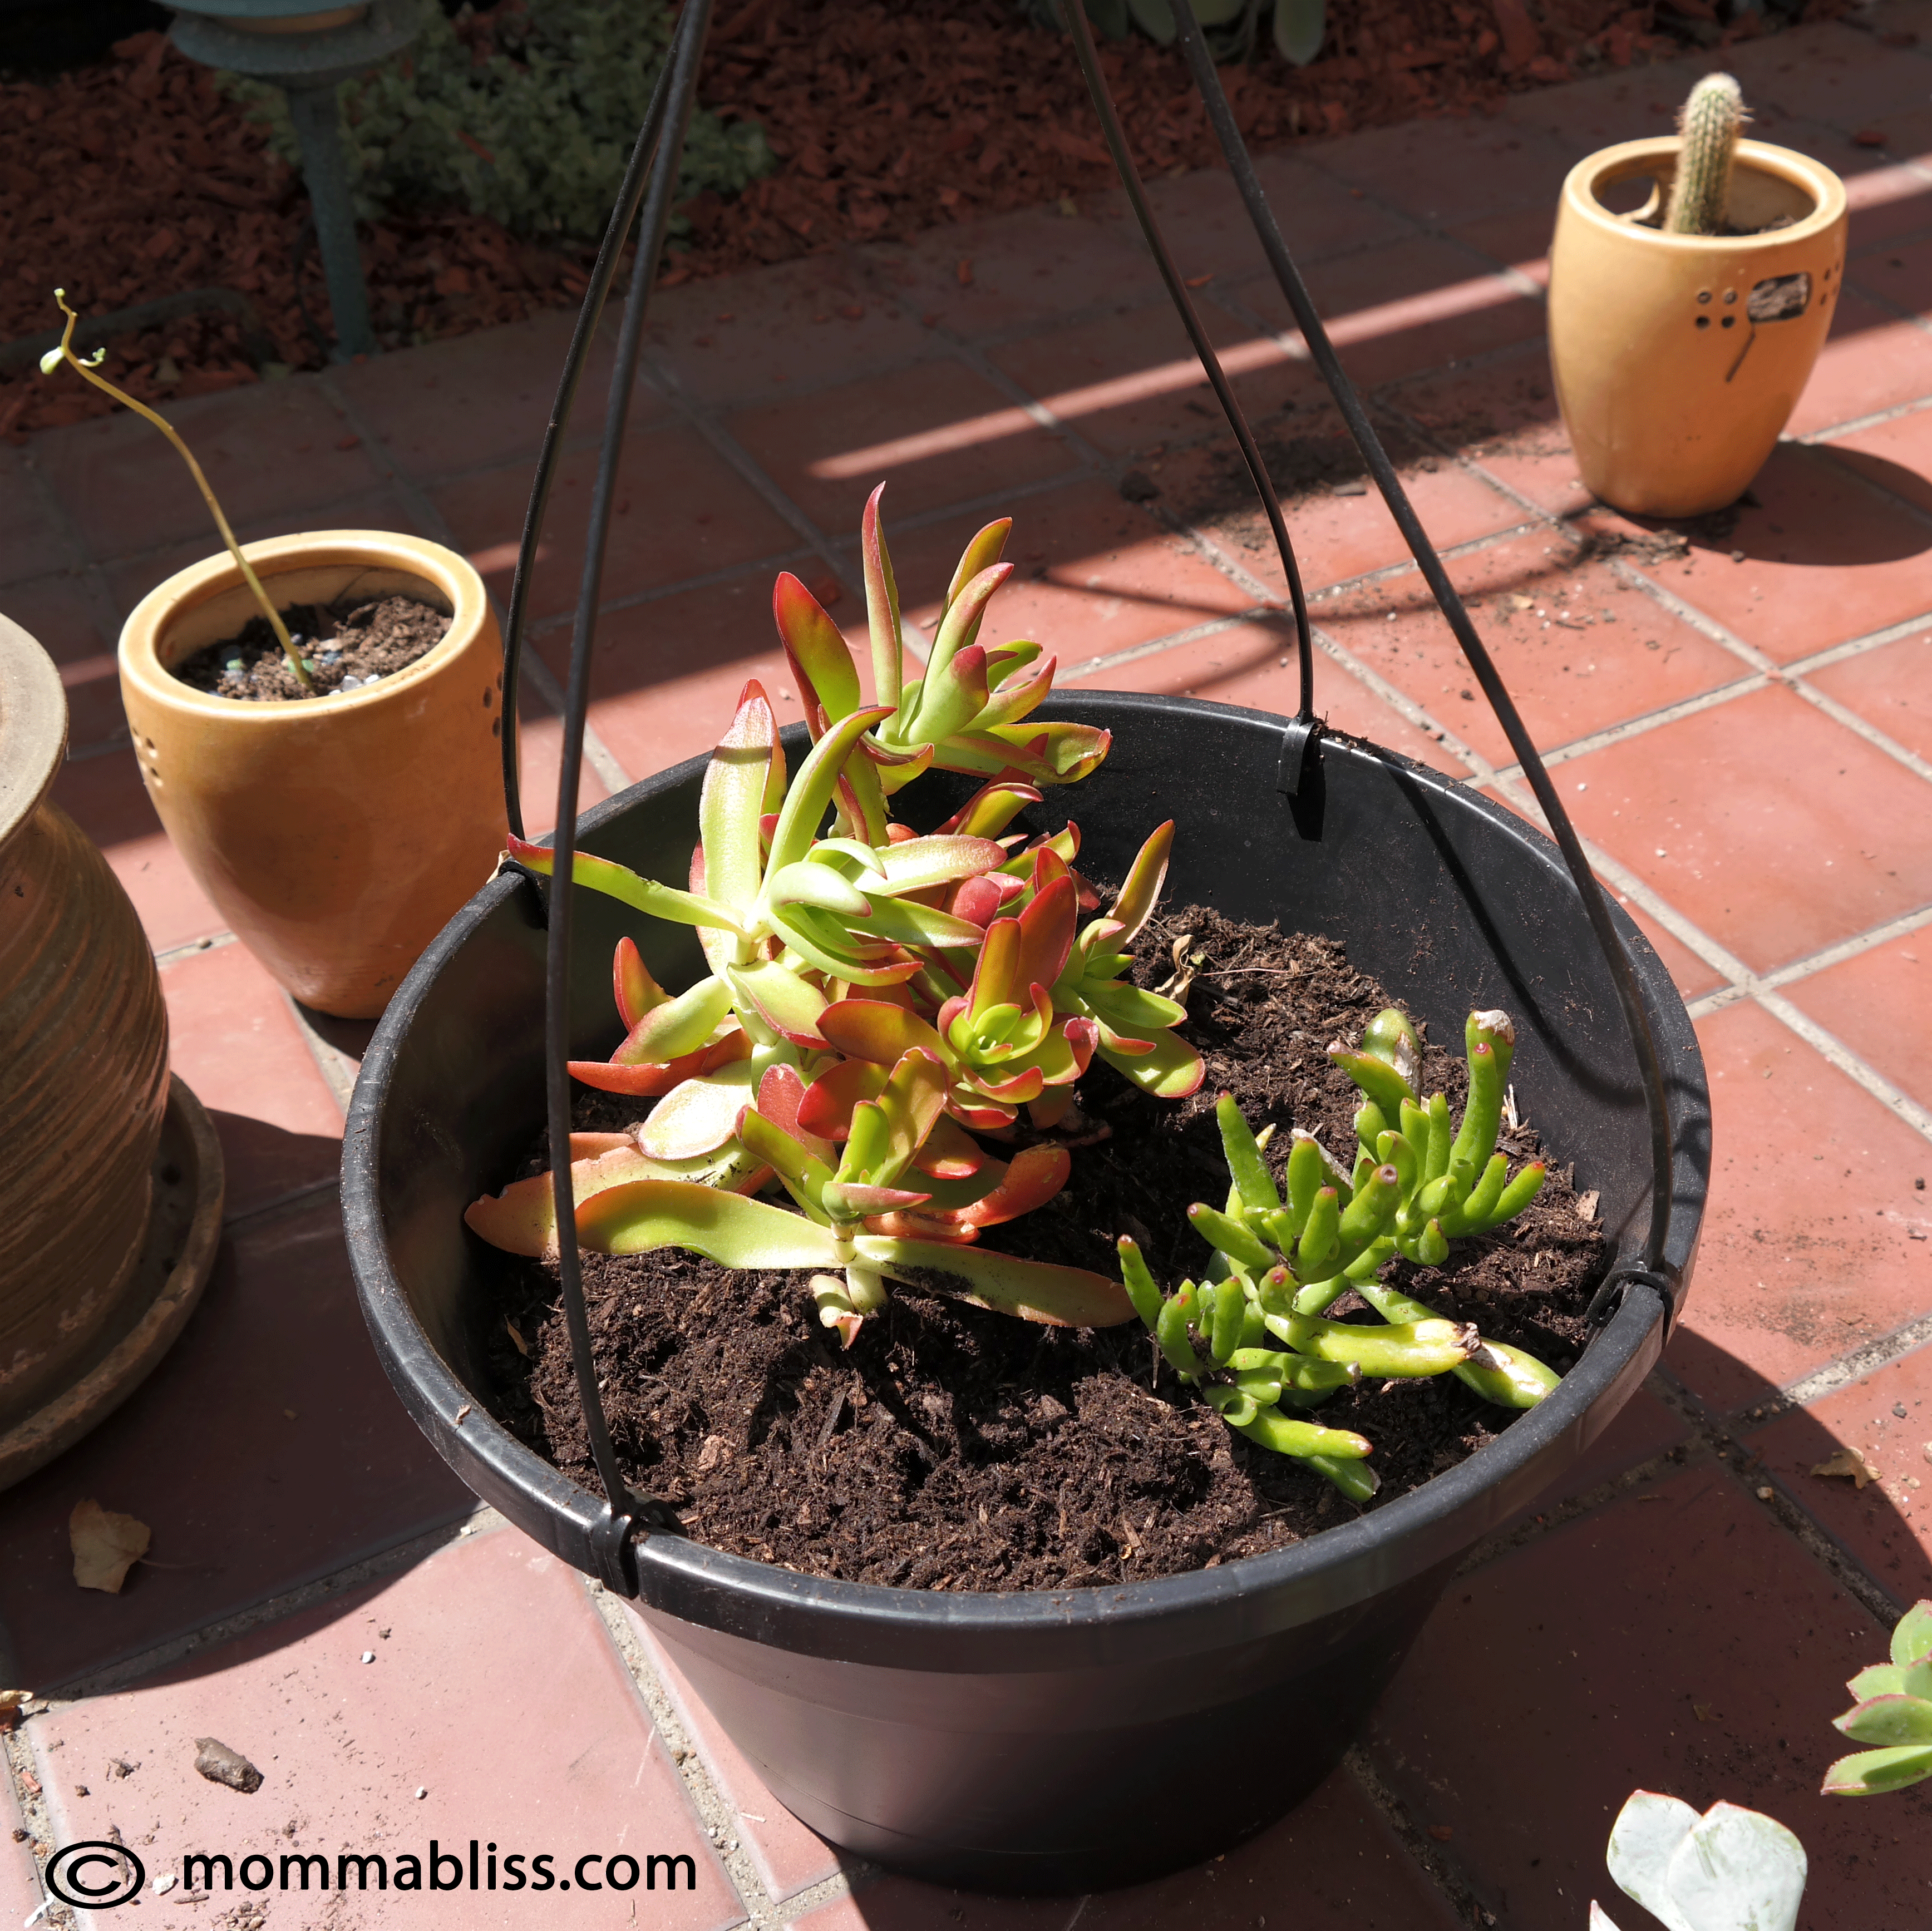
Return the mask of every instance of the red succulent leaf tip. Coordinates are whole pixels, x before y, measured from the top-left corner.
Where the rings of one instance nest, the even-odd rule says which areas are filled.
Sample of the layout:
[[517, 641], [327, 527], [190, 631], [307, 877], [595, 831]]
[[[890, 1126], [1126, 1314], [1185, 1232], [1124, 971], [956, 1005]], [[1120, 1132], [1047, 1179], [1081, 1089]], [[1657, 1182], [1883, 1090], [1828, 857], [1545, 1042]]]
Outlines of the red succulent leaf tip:
[[948, 910], [955, 916], [984, 928], [991, 922], [1002, 903], [1002, 895], [992, 877], [982, 874], [960, 881], [953, 890]]
[[1099, 1042], [1100, 1029], [1096, 1022], [1088, 1018], [1072, 1017], [1064, 1021], [1061, 1030], [1075, 1057], [1076, 1078], [1086, 1073]]
[[800, 1135], [809, 1135], [825, 1143], [842, 1141], [849, 1138], [853, 1111], [860, 1103], [875, 1100], [884, 1089], [887, 1076], [886, 1069], [862, 1059], [846, 1059], [835, 1064], [818, 1078], [800, 1095], [794, 1117]]
[[889, 823], [886, 829], [889, 844], [896, 845], [914, 841], [922, 835], [911, 827], [895, 823]]
[[969, 1001], [964, 995], [955, 995], [945, 1001], [940, 1008], [934, 1023], [936, 1029], [943, 1036], [947, 1034], [954, 1021], [969, 1009]]
[[694, 1054], [685, 1061], [626, 1066], [612, 1062], [566, 1062], [572, 1078], [596, 1090], [638, 1096], [659, 1096], [699, 1070]]
[[[1036, 893], [1031, 903], [1018, 916], [1021, 946], [1016, 976], [1020, 983], [1052, 987], [1064, 970], [1075, 940], [1077, 922], [1077, 895], [1065, 867], [1055, 854], [1043, 850], [1035, 859]], [[1057, 871], [1043, 886], [1038, 884], [1050, 861]]]
[[1063, 1190], [1070, 1174], [1070, 1153], [1064, 1147], [1038, 1144], [1024, 1149], [1012, 1159], [1000, 1184], [976, 1203], [955, 1210], [956, 1217], [965, 1224], [983, 1228], [1013, 1219], [1045, 1204]]
[[636, 1143], [634, 1135], [627, 1132], [598, 1132], [592, 1133], [572, 1133], [569, 1137], [571, 1162], [597, 1159], [610, 1153], [635, 1149]]
[[854, 1311], [837, 1315], [831, 1325], [840, 1336], [842, 1348], [848, 1351], [853, 1346], [857, 1338], [862, 1324], [863, 1317]]
[[796, 1068], [781, 1064], [769, 1067], [760, 1079], [757, 1095], [757, 1110], [767, 1122], [801, 1144], [816, 1158], [833, 1165], [833, 1148], [829, 1138], [819, 1136], [801, 1122], [800, 1114], [808, 1090]]
[[647, 1012], [667, 998], [646, 967], [634, 941], [627, 935], [620, 939], [616, 947], [613, 970], [614, 997], [622, 1021], [628, 1033], [634, 1029]]

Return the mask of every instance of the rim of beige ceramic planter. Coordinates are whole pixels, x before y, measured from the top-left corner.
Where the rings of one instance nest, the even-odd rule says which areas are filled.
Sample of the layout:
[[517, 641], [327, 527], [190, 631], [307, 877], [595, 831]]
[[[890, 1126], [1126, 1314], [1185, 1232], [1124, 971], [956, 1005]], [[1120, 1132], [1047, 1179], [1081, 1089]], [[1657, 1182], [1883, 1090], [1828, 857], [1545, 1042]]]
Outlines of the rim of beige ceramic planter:
[[[488, 596], [479, 575], [466, 559], [442, 544], [398, 532], [339, 529], [297, 532], [243, 544], [242, 551], [279, 609], [284, 604], [272, 586], [275, 580], [307, 570], [330, 570], [358, 562], [367, 565], [372, 576], [411, 575], [430, 587], [446, 606], [450, 620], [443, 638], [414, 662], [353, 691], [311, 698], [262, 703], [200, 691], [173, 676], [170, 666], [200, 649], [234, 634], [233, 592], [241, 592], [249, 616], [260, 613], [232, 558], [225, 549], [174, 574], [143, 596], [125, 621], [118, 648], [122, 673], [152, 702], [223, 720], [224, 729], [284, 729], [292, 715], [308, 721], [392, 701], [428, 679], [490, 616]], [[357, 592], [354, 582], [332, 592], [331, 601]], [[388, 586], [382, 594], [415, 594], [398, 586]], [[218, 615], [210, 608], [219, 601], [228, 606]]]
[[[1638, 237], [1646, 244], [1684, 253], [1748, 255], [1771, 244], [1782, 247], [1822, 232], [1844, 217], [1848, 205], [1845, 184], [1830, 168], [1794, 150], [1749, 139], [1738, 142], [1730, 211], [1745, 219], [1774, 219], [1785, 211], [1798, 216], [1790, 226], [1766, 231], [1728, 236], [1672, 233], [1644, 225], [1643, 217], [1654, 210], [1674, 171], [1682, 145], [1681, 135], [1646, 136], [1598, 150], [1574, 166], [1564, 181], [1562, 199], [1570, 211], [1594, 227], [1612, 235]], [[1657, 178], [1657, 190], [1643, 207], [1619, 214], [1602, 204], [1600, 191], [1618, 183], [1648, 175]], [[1811, 202], [1809, 214], [1784, 204], [1790, 198], [1783, 190], [1794, 190]]]
[[28, 633], [10, 619], [0, 615], [0, 849], [4, 847], [35, 813], [47, 796], [64, 760], [68, 736], [68, 708], [58, 667]]

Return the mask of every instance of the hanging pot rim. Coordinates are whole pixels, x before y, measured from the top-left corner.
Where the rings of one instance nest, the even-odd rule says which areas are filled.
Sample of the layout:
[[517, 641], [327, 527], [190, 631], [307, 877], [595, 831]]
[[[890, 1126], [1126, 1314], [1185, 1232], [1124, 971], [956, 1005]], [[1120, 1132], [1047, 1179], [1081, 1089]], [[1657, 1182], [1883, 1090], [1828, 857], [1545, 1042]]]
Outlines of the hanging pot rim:
[[[890, 1664], [896, 1635], [916, 1651], [938, 1631], [957, 1639], [950, 1667], [984, 1667], [988, 1651], [1024, 1638], [1029, 1667], [1043, 1666], [1040, 1651], [1078, 1652], [1096, 1627], [1140, 1624], [1157, 1648], [1162, 1627], [1216, 1609], [1238, 1612], [1246, 1600], [1296, 1603], [1286, 1619], [1304, 1621], [1311, 1594], [1326, 1610], [1367, 1600], [1465, 1549], [1530, 1499], [1542, 1482], [1522, 1472], [1621, 1384], [1634, 1388], [1661, 1353], [1666, 1310], [1654, 1290], [1636, 1285], [1550, 1397], [1462, 1463], [1405, 1495], [1287, 1548], [1146, 1582], [956, 1594], [810, 1576], [709, 1548], [679, 1534], [651, 1534], [637, 1546], [641, 1602], [693, 1622], [754, 1624], [759, 1641], [808, 1653], [862, 1652], [867, 1660]], [[579, 1568], [605, 1503], [516, 1440], [458, 1378], [430, 1342], [389, 1262], [379, 1214], [380, 1099], [413, 1012], [448, 960], [507, 900], [530, 889], [519, 878], [493, 880], [440, 934], [394, 997], [363, 1061], [344, 1141], [343, 1204], [350, 1255], [366, 1321], [392, 1381], [420, 1426], [446, 1458], [493, 1477], [499, 1491], [532, 1498], [574, 1549], [549, 1545]], [[1366, 758], [1486, 820], [1501, 835], [1527, 847], [1568, 887], [1553, 844], [1508, 808], [1396, 752], [1331, 738], [1327, 754]], [[1674, 1135], [1677, 1201], [1670, 1258], [1688, 1274], [1694, 1252], [1707, 1176], [1685, 1137], [1708, 1107], [1699, 1061]], [[1682, 1002], [1640, 928], [1614, 903], [1611, 911], [1653, 997], [1668, 992], [1652, 1015], [1681, 1051], [1696, 1048]], [[1280, 730], [1279, 716], [1204, 700], [1100, 691], [1078, 694], [1100, 710], [1185, 710]], [[611, 819], [689, 781], [699, 758], [653, 775], [584, 813], [579, 829], [588, 838]], [[1634, 1249], [1615, 1255], [1612, 1267], [1634, 1262]]]

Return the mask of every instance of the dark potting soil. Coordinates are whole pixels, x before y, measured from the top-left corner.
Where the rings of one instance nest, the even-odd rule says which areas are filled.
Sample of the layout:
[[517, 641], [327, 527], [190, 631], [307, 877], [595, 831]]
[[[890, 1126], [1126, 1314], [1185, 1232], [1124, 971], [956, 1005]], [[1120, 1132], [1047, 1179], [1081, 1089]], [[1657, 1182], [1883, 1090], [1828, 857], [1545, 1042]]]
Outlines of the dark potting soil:
[[356, 690], [416, 661], [442, 639], [452, 620], [448, 615], [416, 598], [395, 595], [328, 605], [293, 604], [279, 612], [296, 649], [313, 666], [313, 690], [302, 686], [266, 617], [253, 616], [237, 635], [206, 646], [172, 667], [172, 675], [196, 689], [246, 702], [296, 701]]
[[[676, 1250], [640, 1257], [584, 1256], [584, 1283], [598, 1371], [620, 1462], [636, 1489], [676, 1505], [688, 1534], [711, 1546], [806, 1573], [914, 1588], [994, 1591], [1106, 1584], [1197, 1569], [1291, 1544], [1355, 1513], [1324, 1480], [1235, 1435], [1165, 1366], [1139, 1323], [1094, 1332], [1044, 1327], [897, 1286], [848, 1352], [820, 1325], [801, 1276], [734, 1273]], [[1132, 1234], [1165, 1285], [1199, 1270], [1208, 1252], [1184, 1218], [1191, 1201], [1222, 1202], [1228, 1183], [1213, 1107], [1230, 1090], [1253, 1126], [1277, 1123], [1270, 1154], [1279, 1171], [1297, 1125], [1352, 1164], [1356, 1090], [1324, 1054], [1392, 1000], [1329, 939], [1238, 924], [1192, 907], [1157, 919], [1142, 939], [1137, 977], [1157, 988], [1183, 963], [1193, 969], [1186, 1030], [1208, 1062], [1201, 1090], [1184, 1102], [1150, 1101], [1097, 1060], [1080, 1087], [1080, 1104], [1112, 1136], [1075, 1152], [1070, 1186], [1045, 1208], [982, 1237], [988, 1246], [1112, 1273], [1117, 1235]], [[1584, 1343], [1583, 1310], [1606, 1263], [1592, 1195], [1578, 1198], [1568, 1172], [1556, 1168], [1532, 1207], [1494, 1234], [1457, 1243], [1446, 1267], [1425, 1273], [1398, 1261], [1385, 1272], [1435, 1306], [1567, 1370]], [[499, 1418], [559, 1468], [596, 1486], [552, 1265], [527, 1262], [514, 1279], [493, 1352]], [[1322, 1423], [1360, 1431], [1374, 1443], [1379, 1506], [1465, 1459], [1514, 1420], [1445, 1375], [1346, 1390], [1317, 1411]], [[1444, 1090], [1459, 1109], [1467, 1085], [1460, 1042], [1424, 1037], [1424, 1091]], [[637, 1116], [637, 1102], [586, 1094], [578, 1126], [609, 1129]], [[1526, 1122], [1502, 1135], [1513, 1163], [1541, 1151]], [[1351, 1294], [1330, 1313], [1376, 1318]]]

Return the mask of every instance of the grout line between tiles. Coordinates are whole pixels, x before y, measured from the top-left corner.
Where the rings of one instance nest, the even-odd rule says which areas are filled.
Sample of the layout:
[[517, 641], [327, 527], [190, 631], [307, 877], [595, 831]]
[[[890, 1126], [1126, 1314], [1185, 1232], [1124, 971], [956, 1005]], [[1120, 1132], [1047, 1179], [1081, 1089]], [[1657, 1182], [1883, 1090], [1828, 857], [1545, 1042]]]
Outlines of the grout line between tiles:
[[286, 989], [278, 988], [279, 994], [308, 1052], [345, 1120], [359, 1066], [358, 1063], [323, 1036], [311, 1023], [306, 1010]]
[[224, 1218], [224, 1234], [231, 1234], [257, 1222], [272, 1218], [321, 1196], [335, 1192], [340, 1186], [339, 1176], [334, 1175], [274, 1197], [240, 1213]]
[[[620, 760], [610, 752], [586, 717], [583, 734], [583, 758], [612, 796], [627, 788], [632, 781]], [[526, 645], [520, 658], [520, 676], [542, 697], [554, 717], [561, 719], [566, 710], [566, 694], [540, 654]], [[529, 721], [520, 721], [520, 728]]]
[[[1927, 907], [1886, 922], [1758, 977], [1757, 985], [1765, 990], [1775, 990], [1814, 976], [1898, 937], [1906, 936], [1932, 923], [1932, 907]], [[1688, 1003], [1687, 1010], [1694, 1021], [1750, 995], [1749, 988], [1736, 985], [1712, 991]]]
[[1058, 671], [1054, 686], [1071, 682], [1256, 622], [1280, 622], [1282, 614], [1278, 609], [1256, 607], [1241, 613], [1202, 622], [1187, 629], [1093, 658]]
[[1808, 1407], [1932, 1342], [1932, 1314], [1928, 1314], [1862, 1346], [1786, 1385], [1779, 1390], [1782, 1406], [1790, 1410]]
[[237, 942], [236, 935], [232, 931], [224, 931], [175, 946], [154, 954], [154, 963], [158, 970], [162, 970], [208, 952], [223, 949]]
[[393, 1575], [469, 1537], [508, 1529], [511, 1525], [495, 1510], [472, 1500], [470, 1509], [428, 1530], [298, 1587], [266, 1597], [254, 1604], [214, 1620], [115, 1663], [58, 1682], [52, 1693], [37, 1695], [34, 1712], [120, 1691], [197, 1652], [206, 1651], [373, 1581]]
[[[728, 585], [742, 577], [762, 577], [772, 572], [818, 561], [818, 551], [802, 547], [661, 586], [654, 586], [605, 599], [598, 607], [598, 623], [610, 615], [686, 594], [694, 593]], [[566, 610], [527, 622], [526, 631], [526, 643], [560, 630], [568, 631], [574, 623], [574, 610]]]
[[1792, 677], [1788, 680], [1798, 696], [1876, 749], [1921, 778], [1932, 783], [1932, 765], [1836, 700], [1799, 678]]
[[858, 1862], [785, 1900], [773, 1898], [740, 1834], [738, 1811], [710, 1775], [700, 1748], [650, 1656], [622, 1602], [593, 1579], [580, 1577], [583, 1587], [639, 1695], [720, 1864], [724, 1867], [754, 1931], [784, 1921], [833, 1898], [850, 1894], [854, 1882], [871, 1874], [872, 1867]]
[[[1720, 706], [1767, 687], [1772, 679], [1762, 674], [1756, 673], [1580, 738], [1554, 749], [1539, 751], [1546, 769], [1624, 742], [1664, 726]], [[1498, 769], [1498, 776], [1506, 781], [1522, 777], [1522, 766], [1514, 763]]]
[[1358, 1743], [1346, 1753], [1341, 1762], [1372, 1808], [1379, 1813], [1429, 1885], [1443, 1897], [1452, 1912], [1465, 1924], [1488, 1927], [1497, 1925], [1499, 1919], [1482, 1901], [1456, 1863], [1418, 1826], [1400, 1796], [1383, 1778], [1366, 1744]]
[[[1821, 445], [1932, 407], [1932, 397], [1918, 397], [1790, 439], [1808, 445]], [[1860, 293], [1870, 299], [1868, 292], [1861, 288]]]
[[1932, 1141], [1932, 1111], [1912, 1099], [1833, 1035], [1775, 990], [1766, 988], [1754, 991], [1756, 1003], [1815, 1049], [1923, 1138]]
[[1784, 667], [1784, 675], [1792, 677], [1806, 676], [1924, 631], [1932, 623], [1932, 615], [1922, 615], [1849, 640], [1793, 661]]

